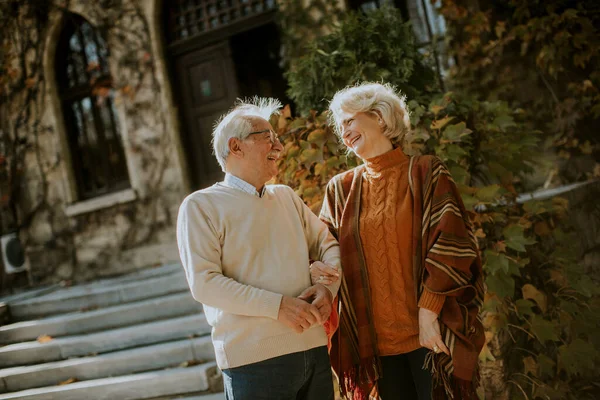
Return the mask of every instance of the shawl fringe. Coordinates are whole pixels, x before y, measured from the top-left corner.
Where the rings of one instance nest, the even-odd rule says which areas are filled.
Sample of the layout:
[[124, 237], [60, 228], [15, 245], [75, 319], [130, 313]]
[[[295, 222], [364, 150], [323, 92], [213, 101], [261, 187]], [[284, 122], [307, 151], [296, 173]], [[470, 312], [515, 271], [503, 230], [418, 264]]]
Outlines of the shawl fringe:
[[340, 387], [342, 398], [353, 400], [364, 400], [369, 399], [370, 391], [380, 377], [380, 369], [378, 357], [374, 357], [370, 359], [361, 360], [360, 364], [354, 366], [343, 373], [342, 381]]
[[448, 399], [465, 400], [479, 400], [475, 390], [479, 383], [479, 372], [477, 366], [472, 381], [465, 380], [457, 378], [444, 370], [443, 363], [444, 357], [449, 357], [443, 353], [437, 354], [433, 352], [429, 352], [426, 357], [423, 369], [428, 369], [431, 373], [433, 382], [432, 396], [432, 400], [444, 400]]

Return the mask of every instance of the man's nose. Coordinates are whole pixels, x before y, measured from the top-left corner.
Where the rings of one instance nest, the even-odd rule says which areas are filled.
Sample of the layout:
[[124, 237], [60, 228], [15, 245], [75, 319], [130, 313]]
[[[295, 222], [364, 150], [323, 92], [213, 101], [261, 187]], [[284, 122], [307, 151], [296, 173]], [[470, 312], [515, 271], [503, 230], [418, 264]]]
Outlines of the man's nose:
[[273, 143], [273, 148], [274, 150], [283, 151], [284, 149], [284, 148], [280, 140], [277, 137]]

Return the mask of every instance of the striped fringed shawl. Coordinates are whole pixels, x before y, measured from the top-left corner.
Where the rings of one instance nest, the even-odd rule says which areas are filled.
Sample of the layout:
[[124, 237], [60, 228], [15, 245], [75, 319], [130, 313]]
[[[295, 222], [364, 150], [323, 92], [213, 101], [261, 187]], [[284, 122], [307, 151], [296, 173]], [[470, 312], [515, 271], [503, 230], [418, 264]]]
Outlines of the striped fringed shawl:
[[[436, 156], [411, 157], [409, 165], [409, 182], [414, 202], [413, 243], [404, 245], [413, 247], [413, 271], [417, 301], [425, 287], [432, 292], [446, 295], [446, 300], [439, 316], [442, 336], [452, 355], [429, 353], [425, 365], [432, 373], [434, 381], [433, 399], [455, 398], [461, 400], [475, 398], [474, 388], [476, 384], [478, 355], [484, 343], [484, 330], [478, 316], [484, 293], [481, 264], [476, 239], [458, 190], [447, 169]], [[360, 240], [359, 220], [363, 165], [335, 177], [329, 182], [320, 216], [340, 243], [344, 276], [339, 295], [339, 328], [331, 339], [331, 363], [340, 381], [341, 393], [351, 400], [377, 399], [376, 382], [381, 373], [374, 327], [372, 323], [369, 282]]]

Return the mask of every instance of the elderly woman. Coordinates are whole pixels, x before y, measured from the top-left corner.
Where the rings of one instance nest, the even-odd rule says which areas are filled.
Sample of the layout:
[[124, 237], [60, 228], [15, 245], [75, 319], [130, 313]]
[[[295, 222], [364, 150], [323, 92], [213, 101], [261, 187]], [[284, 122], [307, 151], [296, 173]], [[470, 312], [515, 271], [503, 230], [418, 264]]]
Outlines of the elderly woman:
[[[409, 157], [399, 145], [410, 128], [409, 115], [404, 98], [398, 95], [392, 86], [375, 83], [367, 83], [338, 91], [329, 105], [332, 121], [344, 145], [365, 163], [336, 176], [329, 182], [320, 216], [340, 242], [342, 257], [343, 279], [340, 291], [339, 328], [332, 338], [331, 362], [340, 380], [342, 393], [352, 399], [380, 398], [384, 399], [475, 399], [474, 384], [478, 355], [484, 343], [484, 333], [478, 314], [484, 291], [476, 241], [461, 198], [449, 172], [439, 158], [431, 156]], [[327, 284], [337, 279], [336, 271], [321, 263], [311, 265], [311, 276], [314, 281]], [[337, 326], [337, 314], [329, 322]]]

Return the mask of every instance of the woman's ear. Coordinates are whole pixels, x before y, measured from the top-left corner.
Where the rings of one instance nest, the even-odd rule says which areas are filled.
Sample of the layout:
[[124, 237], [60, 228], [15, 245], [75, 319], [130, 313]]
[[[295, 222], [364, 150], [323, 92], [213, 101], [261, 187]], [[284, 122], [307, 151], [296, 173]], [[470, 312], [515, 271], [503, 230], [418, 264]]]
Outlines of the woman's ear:
[[385, 122], [383, 119], [381, 114], [379, 110], [372, 110], [373, 115], [377, 118], [378, 124], [382, 127], [384, 126]]
[[228, 141], [228, 146], [230, 154], [240, 158], [244, 156], [244, 153], [241, 147], [241, 141], [237, 138], [230, 138]]

